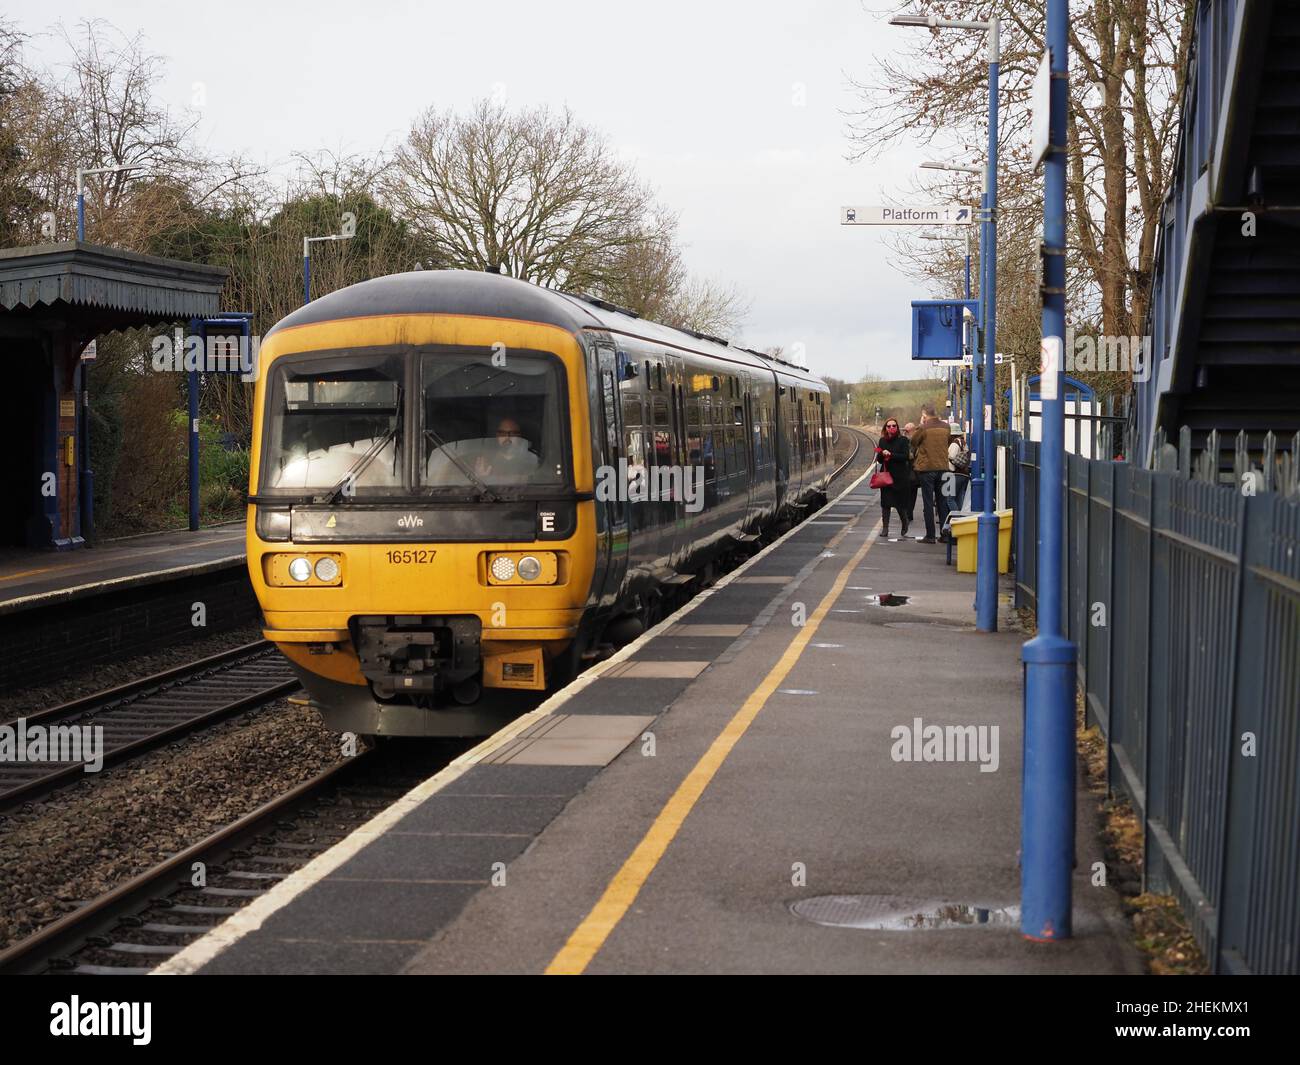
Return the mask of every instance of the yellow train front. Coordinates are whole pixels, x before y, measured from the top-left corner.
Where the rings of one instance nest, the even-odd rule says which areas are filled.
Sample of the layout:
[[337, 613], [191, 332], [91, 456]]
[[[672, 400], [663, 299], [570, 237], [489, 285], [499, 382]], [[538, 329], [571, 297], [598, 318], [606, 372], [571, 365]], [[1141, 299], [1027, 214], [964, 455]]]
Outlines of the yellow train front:
[[[543, 691], [565, 681], [604, 645], [624, 640], [653, 620], [668, 591], [681, 589], [823, 493], [829, 471], [829, 424], [823, 384], [796, 368], [770, 365], [763, 357], [647, 323], [620, 335], [624, 316], [605, 306], [495, 275], [441, 270], [395, 275], [352, 286], [307, 305], [278, 324], [262, 342], [256, 401], [247, 543], [249, 571], [265, 617], [265, 633], [291, 661], [328, 727], [365, 735], [482, 735], [519, 710], [506, 693]], [[699, 486], [663, 477], [664, 493], [640, 506], [626, 502], [626, 483], [603, 493], [602, 475], [639, 466], [700, 470]]]

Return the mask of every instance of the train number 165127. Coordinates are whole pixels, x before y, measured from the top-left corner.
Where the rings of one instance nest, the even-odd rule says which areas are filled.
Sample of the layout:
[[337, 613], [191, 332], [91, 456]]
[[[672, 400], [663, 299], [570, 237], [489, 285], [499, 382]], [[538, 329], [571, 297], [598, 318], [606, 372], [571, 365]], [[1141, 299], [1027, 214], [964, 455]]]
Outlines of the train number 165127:
[[389, 564], [424, 564], [433, 562], [436, 551], [426, 549], [401, 549], [399, 550], [390, 550], [385, 553]]

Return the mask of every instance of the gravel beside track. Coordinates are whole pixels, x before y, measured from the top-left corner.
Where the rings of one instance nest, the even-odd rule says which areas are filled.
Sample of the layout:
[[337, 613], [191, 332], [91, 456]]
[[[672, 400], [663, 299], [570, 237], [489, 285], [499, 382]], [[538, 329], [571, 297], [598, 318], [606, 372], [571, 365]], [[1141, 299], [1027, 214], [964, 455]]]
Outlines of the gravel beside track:
[[322, 727], [314, 710], [282, 700], [254, 714], [244, 715], [118, 767], [107, 768], [94, 779], [61, 789], [47, 800], [16, 809], [0, 819], [0, 947], [13, 942], [178, 851], [207, 837], [213, 830], [249, 812], [343, 758], [337, 738]]

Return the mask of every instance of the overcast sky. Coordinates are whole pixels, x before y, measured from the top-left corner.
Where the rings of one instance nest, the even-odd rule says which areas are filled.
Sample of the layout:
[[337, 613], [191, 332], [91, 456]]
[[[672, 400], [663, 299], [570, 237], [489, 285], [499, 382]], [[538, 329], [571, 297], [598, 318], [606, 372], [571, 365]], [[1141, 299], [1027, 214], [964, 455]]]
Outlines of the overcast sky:
[[[843, 112], [855, 104], [848, 76], [869, 77], [876, 55], [898, 46], [900, 34], [854, 0], [661, 1], [648, 5], [560, 0], [545, 3], [499, 0], [330, 2], [185, 4], [169, 0], [10, 0], [7, 13], [22, 30], [36, 35], [59, 19], [72, 30], [81, 19], [104, 16], [125, 33], [145, 32], [147, 49], [169, 59], [161, 94], [180, 111], [191, 105], [196, 81], [205, 87], [199, 138], [213, 153], [239, 153], [284, 170], [291, 150], [371, 152], [397, 144], [417, 114], [430, 105], [462, 109], [481, 96], [503, 93], [510, 104], [570, 106], [582, 120], [603, 130], [679, 217], [691, 271], [737, 285], [753, 301], [741, 338], [750, 346], [803, 344], [812, 370], [855, 380], [868, 371], [893, 379], [923, 375], [929, 364], [911, 365], [909, 300], [931, 296], [891, 267], [880, 227], [840, 227], [840, 205], [877, 203], [907, 191], [925, 149], [906, 145], [878, 160], [849, 164]], [[28, 49], [32, 60], [61, 58], [63, 45], [37, 38]]]

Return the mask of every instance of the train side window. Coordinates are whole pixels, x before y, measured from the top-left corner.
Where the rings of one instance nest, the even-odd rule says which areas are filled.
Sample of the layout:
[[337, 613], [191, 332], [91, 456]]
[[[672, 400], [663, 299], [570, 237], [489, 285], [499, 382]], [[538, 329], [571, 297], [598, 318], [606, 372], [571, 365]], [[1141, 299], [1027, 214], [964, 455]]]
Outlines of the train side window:
[[670, 420], [667, 402], [664, 398], [656, 396], [653, 401], [654, 445], [654, 465], [668, 465], [672, 463], [671, 447]]
[[701, 427], [701, 413], [698, 398], [693, 396], [685, 397], [686, 415], [687, 462], [691, 467], [703, 464], [703, 441]]
[[642, 400], [639, 395], [624, 395], [622, 403], [625, 428], [641, 427], [644, 423]]

